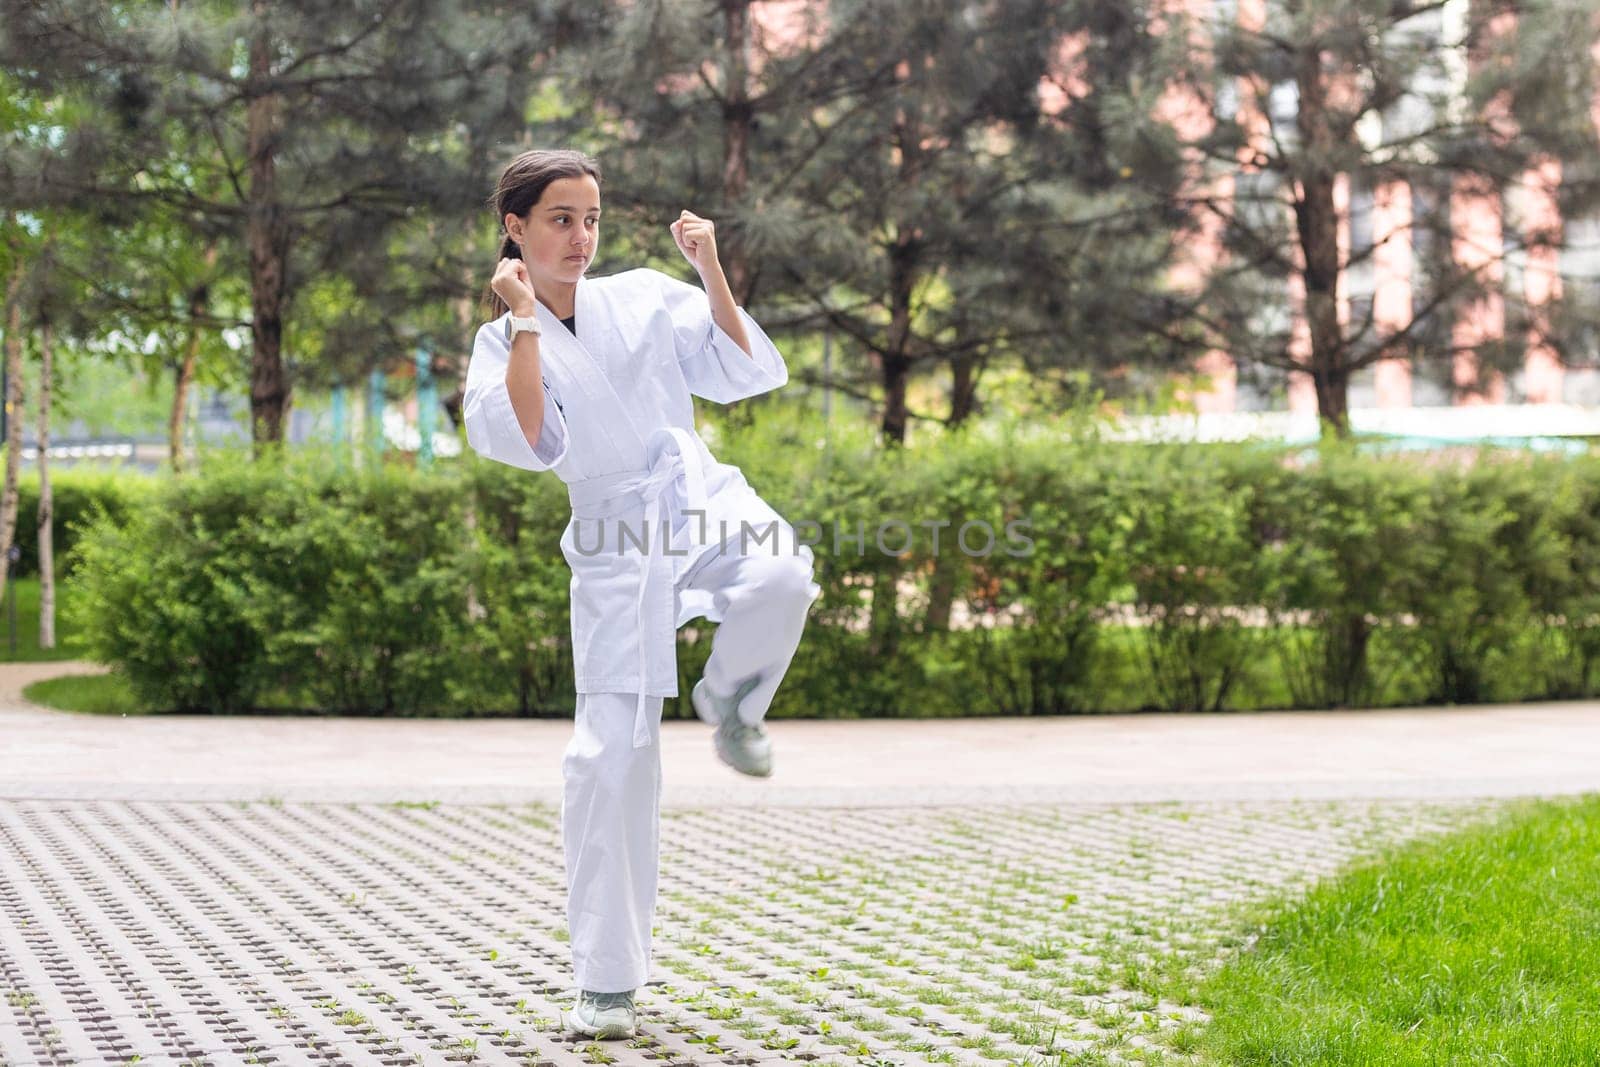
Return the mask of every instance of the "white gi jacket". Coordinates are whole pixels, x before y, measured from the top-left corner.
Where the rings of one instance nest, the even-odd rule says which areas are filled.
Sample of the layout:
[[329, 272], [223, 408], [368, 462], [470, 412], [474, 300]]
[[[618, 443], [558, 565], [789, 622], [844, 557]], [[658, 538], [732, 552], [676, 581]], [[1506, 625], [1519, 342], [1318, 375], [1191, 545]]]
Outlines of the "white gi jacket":
[[[463, 415], [469, 446], [487, 458], [532, 471], [553, 470], [566, 483], [572, 512], [560, 545], [571, 570], [571, 631], [577, 692], [637, 692], [634, 746], [649, 744], [645, 696], [677, 696], [676, 629], [698, 615], [721, 621], [710, 593], [691, 591], [676, 597], [675, 579], [726, 534], [737, 535], [742, 518], [756, 526], [779, 518], [747, 484], [739, 468], [716, 461], [695, 429], [691, 394], [723, 404], [778, 388], [788, 381], [786, 362], [766, 334], [741, 307], [738, 311], [755, 356], [748, 356], [713, 319], [706, 292], [651, 268], [578, 281], [575, 294], [576, 338], [543, 303], [537, 305], [545, 402], [543, 427], [536, 447], [530, 447], [517, 420], [504, 382], [510, 347], [504, 336], [506, 314], [478, 329], [464, 387]], [[689, 547], [670, 548], [672, 518], [678, 507], [706, 511], [686, 517]]]

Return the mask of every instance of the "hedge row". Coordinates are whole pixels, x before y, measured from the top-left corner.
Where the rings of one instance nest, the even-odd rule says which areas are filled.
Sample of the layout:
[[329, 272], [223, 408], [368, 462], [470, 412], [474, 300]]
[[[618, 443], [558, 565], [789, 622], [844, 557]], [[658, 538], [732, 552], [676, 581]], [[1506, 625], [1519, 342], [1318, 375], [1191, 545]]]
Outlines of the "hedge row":
[[[1160, 446], [1102, 443], [1013, 430], [884, 454], [862, 433], [822, 435], [817, 424], [775, 414], [711, 444], [814, 544], [822, 595], [771, 715], [845, 717], [1355, 706], [1589, 696], [1600, 689], [1600, 461], [1486, 452], [1445, 460], [1247, 446]], [[96, 656], [122, 673], [152, 708], [222, 711], [269, 707], [380, 714], [571, 714], [566, 568], [557, 544], [568, 513], [561, 483], [467, 456], [423, 472], [397, 467], [363, 474], [303, 453], [274, 462], [212, 461], [201, 475], [164, 483], [144, 504], [99, 520], [79, 538], [67, 603]], [[681, 692], [687, 692], [710, 648], [703, 620], [680, 631]]]

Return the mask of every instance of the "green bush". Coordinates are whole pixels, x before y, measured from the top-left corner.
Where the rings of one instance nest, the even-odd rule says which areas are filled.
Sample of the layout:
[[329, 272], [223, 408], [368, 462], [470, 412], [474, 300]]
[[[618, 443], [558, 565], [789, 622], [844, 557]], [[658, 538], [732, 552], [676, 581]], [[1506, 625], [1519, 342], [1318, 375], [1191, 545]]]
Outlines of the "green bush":
[[447, 687], [452, 707], [494, 713], [570, 715], [575, 701], [568, 607], [570, 572], [558, 546], [569, 515], [565, 489], [555, 477], [516, 478], [495, 463], [469, 463], [447, 475], [444, 483], [476, 507], [465, 509], [454, 529], [454, 547], [464, 552], [460, 579], [467, 590], [466, 620]]
[[1251, 471], [1251, 537], [1261, 557], [1257, 593], [1278, 634], [1277, 658], [1293, 704], [1299, 707], [1358, 706], [1378, 702], [1389, 689], [1397, 666], [1375, 653], [1384, 626], [1401, 614], [1400, 590], [1422, 562], [1418, 552], [1429, 476], [1410, 458], [1362, 456], [1344, 448], [1324, 449], [1314, 462], [1261, 464]]
[[[749, 424], [715, 426], [708, 438], [719, 459], [738, 465], [758, 492], [814, 542], [820, 597], [771, 716], [859, 717], [1347, 706], [1594, 695], [1600, 677], [1600, 461], [1480, 452], [1472, 463], [1365, 454], [1346, 444], [1299, 450], [1249, 445], [1131, 445], [1016, 424], [951, 433], [916, 448], [881, 451], [865, 427], [833, 427], [777, 407]], [[223, 710], [284, 706], [344, 713], [565, 715], [573, 705], [567, 571], [558, 543], [569, 514], [560, 481], [480, 460], [470, 453], [422, 472], [399, 466], [360, 471], [320, 454], [209, 460], [203, 472], [128, 497], [80, 533], [70, 603], [93, 656], [116, 667], [148, 707]], [[696, 622], [680, 632], [680, 693], [687, 693], [709, 652], [712, 626]], [[957, 547], [966, 523], [985, 523], [998, 540]], [[666, 713], [692, 715], [681, 698]]]
[[64, 614], [83, 639], [88, 655], [125, 675], [137, 698], [148, 706], [181, 711], [237, 711], [250, 707], [271, 677], [263, 638], [245, 618], [253, 558], [247, 549], [255, 501], [247, 485], [210, 477], [167, 483], [142, 506], [132, 510], [119, 521], [105, 512], [83, 528], [73, 551], [70, 595], [64, 599]]

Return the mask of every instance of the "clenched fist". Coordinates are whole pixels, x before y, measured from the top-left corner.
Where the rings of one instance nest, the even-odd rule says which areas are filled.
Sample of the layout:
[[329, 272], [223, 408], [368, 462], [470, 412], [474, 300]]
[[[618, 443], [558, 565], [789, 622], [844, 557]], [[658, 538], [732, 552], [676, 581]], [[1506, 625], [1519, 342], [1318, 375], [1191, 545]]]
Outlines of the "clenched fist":
[[685, 209], [669, 228], [680, 251], [697, 271], [703, 275], [708, 270], [719, 265], [715, 240], [714, 224], [711, 220], [700, 217]]
[[537, 299], [534, 287], [526, 265], [520, 258], [502, 258], [497, 265], [490, 284], [492, 289], [507, 305], [513, 314], [524, 317], [535, 313]]

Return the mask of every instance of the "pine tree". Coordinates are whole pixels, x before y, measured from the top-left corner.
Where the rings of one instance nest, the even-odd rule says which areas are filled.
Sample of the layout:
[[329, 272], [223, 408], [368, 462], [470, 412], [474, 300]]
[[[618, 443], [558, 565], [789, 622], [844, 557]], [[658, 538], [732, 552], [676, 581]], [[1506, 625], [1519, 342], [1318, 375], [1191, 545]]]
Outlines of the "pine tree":
[[[891, 444], [904, 441], [914, 416], [957, 426], [980, 409], [979, 381], [986, 366], [1017, 360], [1040, 375], [1149, 355], [1148, 327], [1109, 310], [1150, 302], [1168, 251], [1159, 195], [1176, 171], [1176, 155], [1137, 137], [1090, 130], [1041, 108], [1039, 85], [1053, 73], [1059, 41], [1093, 22], [1097, 4], [1023, 0], [953, 5], [922, 0], [842, 0], [809, 8], [788, 35], [757, 29], [747, 0], [730, 0], [714, 8], [646, 2], [626, 8], [584, 85], [609, 116], [608, 199], [639, 218], [671, 219], [683, 205], [714, 217], [737, 296], [763, 304], [763, 319], [777, 326], [830, 331], [844, 342], [846, 371], [828, 384], [880, 405], [882, 437]], [[946, 412], [915, 412], [908, 397], [912, 382], [936, 369], [950, 374]], [[1093, 186], [1079, 163], [1089, 153], [1105, 160], [1116, 180]], [[1124, 95], [1114, 80], [1096, 98], [1111, 112]], [[1107, 49], [1106, 68], [1123, 78], [1136, 56], [1122, 63]]]
[[259, 445], [280, 440], [293, 385], [303, 370], [284, 341], [297, 293], [314, 280], [348, 276], [392, 309], [417, 299], [385, 287], [380, 279], [401, 276], [386, 259], [392, 232], [431, 214], [464, 220], [478, 209], [488, 184], [479, 156], [463, 151], [463, 143], [507, 139], [520, 129], [536, 63], [582, 29], [583, 6], [488, 5], [434, 0], [353, 0], [333, 5], [300, 0], [109, 4], [87, 0], [0, 0], [0, 64], [30, 86], [85, 94], [97, 104], [58, 149], [13, 170], [33, 170], [33, 190], [78, 210], [101, 204], [161, 206], [194, 230], [198, 246], [219, 238], [224, 261], [237, 254], [250, 287], [252, 437]]
[[[1529, 342], [1570, 353], [1574, 318], [1594, 301], [1569, 279], [1565, 298], [1534, 302], [1505, 276], [1530, 255], [1559, 244], [1561, 233], [1508, 221], [1498, 248], [1475, 247], [1461, 236], [1474, 215], [1492, 214], [1518, 194], [1558, 198], [1566, 215], [1592, 210], [1600, 196], [1593, 161], [1600, 146], [1590, 114], [1596, 22], [1589, 6], [1562, 0], [1527, 0], [1514, 6], [1351, 0], [1272, 0], [1260, 24], [1220, 20], [1173, 30], [1177, 38], [1194, 42], [1182, 62], [1208, 121], [1184, 145], [1205, 163], [1185, 202], [1193, 213], [1223, 219], [1224, 251], [1190, 308], [1199, 329], [1186, 338], [1198, 349], [1220, 348], [1249, 370], [1310, 376], [1323, 426], [1337, 436], [1349, 433], [1348, 395], [1352, 376], [1384, 359], [1409, 359], [1454, 389], [1484, 389], [1491, 372], [1518, 364]], [[1360, 287], [1376, 262], [1404, 242], [1416, 262], [1409, 308]], [[1341, 247], [1342, 190], [1350, 189], [1351, 219], [1367, 219], [1371, 206], [1399, 197], [1410, 205], [1409, 222], [1377, 233], [1353, 225], [1348, 249]], [[1473, 333], [1451, 326], [1491, 301], [1504, 302], [1504, 328]], [[1550, 164], [1566, 164], [1558, 192], [1536, 177]]]

